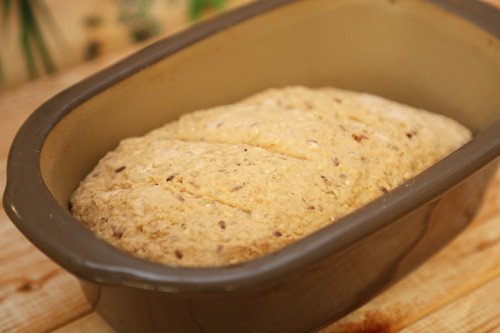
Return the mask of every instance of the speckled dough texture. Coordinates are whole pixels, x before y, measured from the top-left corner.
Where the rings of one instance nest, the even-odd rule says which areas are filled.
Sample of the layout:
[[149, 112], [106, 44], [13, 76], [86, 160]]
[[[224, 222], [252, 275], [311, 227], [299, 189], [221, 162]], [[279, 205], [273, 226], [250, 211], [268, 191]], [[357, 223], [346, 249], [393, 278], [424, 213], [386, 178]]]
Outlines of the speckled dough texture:
[[372, 95], [329, 88], [310, 89], [299, 86], [267, 90], [232, 105], [216, 107], [187, 114], [142, 137], [124, 139], [114, 151], [108, 153], [82, 182], [70, 199], [73, 215], [99, 236], [115, 246], [136, 256], [165, 264], [198, 267], [224, 266], [243, 262], [277, 250], [331, 223], [400, 185], [466, 143], [472, 137], [468, 130], [451, 119], [390, 101]]

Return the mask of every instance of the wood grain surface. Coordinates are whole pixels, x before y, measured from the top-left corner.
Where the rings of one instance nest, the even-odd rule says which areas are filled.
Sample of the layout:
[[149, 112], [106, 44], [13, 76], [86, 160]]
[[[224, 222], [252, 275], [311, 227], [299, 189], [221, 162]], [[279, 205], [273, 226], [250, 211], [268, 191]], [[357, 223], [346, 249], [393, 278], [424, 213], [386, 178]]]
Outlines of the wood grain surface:
[[[349, 332], [458, 332], [500, 332], [500, 168], [488, 191], [483, 208], [472, 224], [450, 244], [419, 268], [397, 284], [357, 310], [324, 329], [326, 333]], [[76, 279], [54, 263], [27, 241], [8, 219], [2, 207], [0, 211], [0, 332], [113, 332], [105, 322], [94, 312], [84, 298]], [[0, 90], [0, 190], [5, 188], [5, 169], [8, 150], [16, 131], [29, 114], [39, 105], [61, 90], [101, 69], [134, 51], [132, 47], [71, 68], [52, 76], [42, 78], [36, 81]], [[487, 2], [500, 6], [500, 0], [490, 0]]]

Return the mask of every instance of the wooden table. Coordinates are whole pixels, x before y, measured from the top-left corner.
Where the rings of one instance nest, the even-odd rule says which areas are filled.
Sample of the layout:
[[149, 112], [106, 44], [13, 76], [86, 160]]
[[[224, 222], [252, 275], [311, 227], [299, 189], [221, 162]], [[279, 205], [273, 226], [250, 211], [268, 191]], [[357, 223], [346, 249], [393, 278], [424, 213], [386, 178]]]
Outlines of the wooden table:
[[[400, 330], [407, 332], [500, 332], [500, 168], [489, 190], [483, 208], [472, 224], [458, 237], [443, 250], [403, 280], [359, 309], [327, 328], [323, 332], [391, 332]], [[92, 309], [85, 299], [75, 278], [50, 260], [29, 243], [7, 218], [2, 208], [0, 212], [0, 332], [34, 332], [45, 331], [68, 332], [112, 332], [110, 328]], [[0, 90], [0, 190], [4, 190], [6, 161], [10, 144], [17, 130], [24, 120], [36, 107], [56, 93], [135, 50], [128, 49], [33, 82]], [[500, 0], [488, 1], [500, 6]]]

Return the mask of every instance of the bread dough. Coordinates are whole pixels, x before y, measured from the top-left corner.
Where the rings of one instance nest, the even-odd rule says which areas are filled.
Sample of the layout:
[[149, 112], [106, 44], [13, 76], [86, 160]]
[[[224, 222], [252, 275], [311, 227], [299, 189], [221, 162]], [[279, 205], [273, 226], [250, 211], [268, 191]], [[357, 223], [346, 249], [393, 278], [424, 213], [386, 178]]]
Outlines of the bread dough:
[[331, 88], [313, 89], [302, 87], [288, 87], [264, 91], [235, 104], [192, 112], [142, 137], [123, 139], [115, 151], [108, 153], [82, 182], [70, 199], [73, 215], [99, 236], [119, 248], [139, 257], [166, 264], [199, 267], [223, 266], [240, 263], [277, 250], [331, 223], [400, 185], [466, 143], [472, 137], [468, 130], [451, 119], [371, 95]]

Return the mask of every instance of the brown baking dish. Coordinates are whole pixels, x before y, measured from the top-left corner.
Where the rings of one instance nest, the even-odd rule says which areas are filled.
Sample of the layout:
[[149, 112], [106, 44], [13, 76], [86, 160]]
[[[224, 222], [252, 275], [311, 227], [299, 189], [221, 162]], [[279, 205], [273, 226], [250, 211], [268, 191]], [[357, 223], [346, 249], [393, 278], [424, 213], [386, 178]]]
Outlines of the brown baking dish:
[[[79, 278], [87, 299], [101, 316], [117, 331], [206, 332], [302, 332], [317, 329], [351, 311], [404, 276], [441, 248], [467, 226], [478, 209], [500, 151], [500, 12], [477, 1], [439, 0], [265, 0], [219, 17], [159, 42], [58, 94], [36, 110], [19, 131], [12, 146], [8, 163], [8, 182], [4, 197], [5, 208], [10, 218], [31, 241], [56, 262]], [[352, 214], [279, 251], [240, 265], [218, 268], [186, 268], [166, 266], [133, 257], [100, 240], [70, 215], [67, 198], [97, 161], [122, 138], [142, 134], [190, 110], [232, 102], [266, 88], [293, 84], [312, 86], [333, 86], [372, 93], [455, 118], [473, 130], [476, 135], [471, 142], [408, 182]]]

